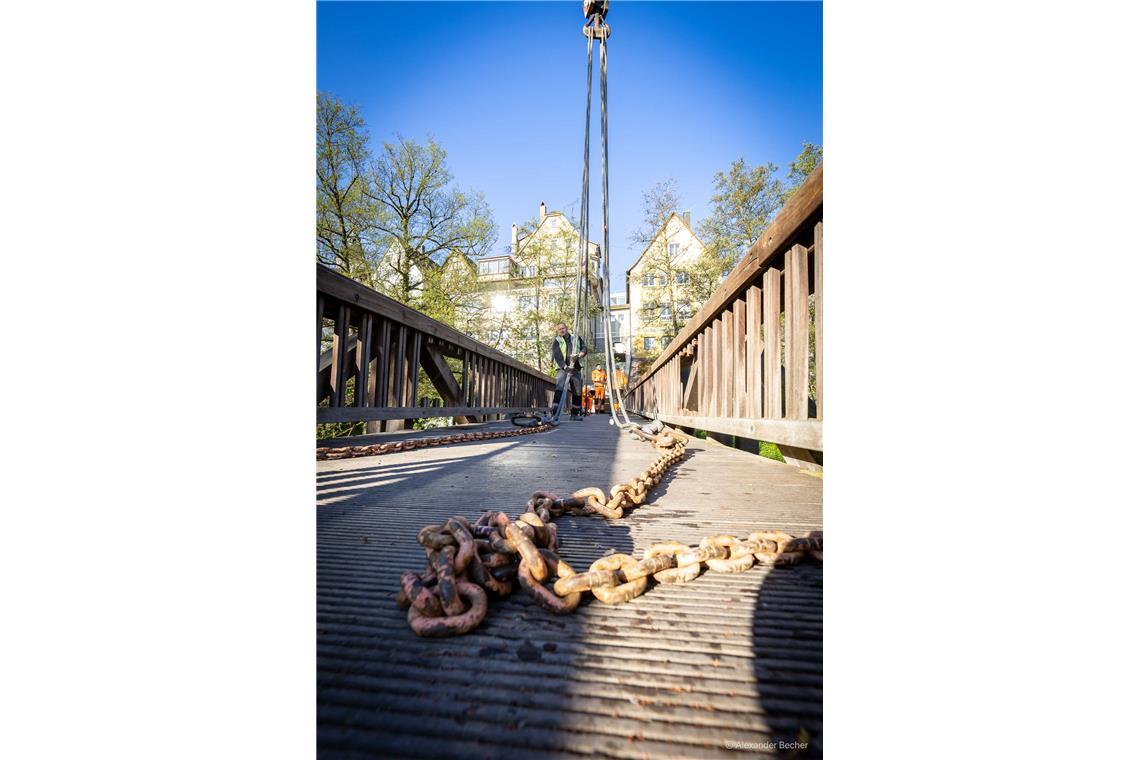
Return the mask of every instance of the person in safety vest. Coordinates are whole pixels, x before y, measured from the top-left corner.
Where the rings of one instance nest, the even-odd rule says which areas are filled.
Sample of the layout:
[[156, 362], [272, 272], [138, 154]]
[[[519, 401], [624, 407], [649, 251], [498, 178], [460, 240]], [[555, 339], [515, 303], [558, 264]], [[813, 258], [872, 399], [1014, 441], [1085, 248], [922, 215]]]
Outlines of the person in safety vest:
[[606, 390], [605, 391], [606, 373], [602, 368], [602, 364], [598, 364], [592, 374], [593, 392], [595, 400], [595, 408], [601, 409], [604, 402]]
[[[557, 334], [552, 343], [551, 354], [552, 362], [558, 369], [556, 380], [556, 389], [560, 386], [569, 390], [572, 419], [580, 419], [582, 414], [581, 398], [582, 394], [581, 365], [580, 360], [587, 355], [581, 338], [570, 333], [565, 323], [561, 322], [556, 325]], [[560, 408], [562, 398], [556, 390], [554, 402], [556, 409]]]
[[591, 414], [592, 412], [594, 397], [592, 388], [584, 385], [582, 392], [582, 401], [583, 413], [587, 415]]
[[628, 378], [619, 365], [615, 370], [615, 375], [614, 379], [615, 385], [615, 396], [618, 400], [618, 406], [620, 409], [621, 403], [621, 398], [624, 394], [628, 384]]

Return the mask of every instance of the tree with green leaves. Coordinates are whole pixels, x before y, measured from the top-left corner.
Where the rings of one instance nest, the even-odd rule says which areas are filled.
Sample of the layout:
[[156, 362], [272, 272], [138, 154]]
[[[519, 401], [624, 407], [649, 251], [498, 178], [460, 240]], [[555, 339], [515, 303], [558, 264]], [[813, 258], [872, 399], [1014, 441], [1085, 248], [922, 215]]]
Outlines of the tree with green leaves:
[[319, 93], [317, 105], [316, 150], [317, 202], [316, 236], [318, 261], [370, 286], [374, 285], [375, 253], [367, 248], [368, 234], [374, 211], [364, 192], [369, 168], [368, 135], [364, 121], [356, 107], [344, 103], [331, 94]]
[[451, 185], [453, 178], [447, 166], [446, 152], [433, 138], [424, 144], [399, 136], [395, 142], [385, 142], [372, 168], [363, 194], [377, 207], [374, 224], [377, 242], [382, 250], [377, 278], [381, 292], [434, 316], [431, 311], [439, 304], [439, 294], [430, 292], [440, 279], [436, 272], [454, 251], [473, 259], [489, 252], [496, 238], [492, 213], [481, 193], [463, 191]]
[[729, 264], [728, 269], [733, 268], [772, 220], [783, 203], [784, 187], [777, 174], [778, 167], [772, 163], [750, 166], [742, 156], [732, 163], [728, 171], [714, 174], [714, 191], [710, 201], [712, 212], [701, 224], [702, 239], [709, 250]]
[[822, 147], [813, 144], [805, 141], [802, 145], [801, 153], [790, 163], [788, 169], [787, 186], [782, 199], [782, 203], [786, 203], [804, 183], [809, 175], [813, 172], [822, 160]]
[[669, 178], [654, 185], [642, 194], [641, 222], [630, 235], [630, 242], [643, 248], [637, 276], [642, 278], [642, 301], [637, 321], [641, 329], [634, 342], [642, 342], [647, 329], [660, 338], [662, 347], [675, 338], [689, 317], [701, 302], [694, 299], [690, 288], [693, 272], [693, 263], [690, 259], [691, 240], [687, 234], [682, 234], [685, 225], [675, 215], [680, 208], [682, 199], [675, 179]]

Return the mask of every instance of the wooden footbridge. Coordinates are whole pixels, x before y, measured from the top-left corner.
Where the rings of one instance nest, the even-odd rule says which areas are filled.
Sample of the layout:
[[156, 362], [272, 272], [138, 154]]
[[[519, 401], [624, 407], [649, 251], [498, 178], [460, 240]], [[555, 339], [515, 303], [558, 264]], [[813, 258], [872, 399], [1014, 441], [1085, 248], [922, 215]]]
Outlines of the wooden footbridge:
[[[397, 602], [402, 572], [423, 570], [425, 557], [416, 533], [458, 514], [474, 522], [486, 509], [517, 516], [537, 489], [564, 495], [589, 485], [606, 489], [646, 469], [661, 452], [608, 424], [608, 417], [597, 415], [540, 433], [467, 441], [317, 462], [318, 745], [325, 757], [706, 757], [762, 755], [812, 757], [822, 756], [822, 567], [813, 561], [782, 567], [759, 566], [738, 574], [706, 572], [686, 584], [658, 584], [625, 604], [607, 605], [585, 593], [575, 613], [554, 616], [521, 591], [491, 600], [485, 619], [465, 636], [417, 638]], [[822, 529], [822, 330], [822, 172], [820, 167], [651, 370], [633, 379], [628, 400], [630, 410], [706, 436], [691, 438], [682, 459], [620, 520], [568, 513], [557, 519], [559, 556], [579, 571], [614, 551], [639, 557], [652, 544], [671, 540], [694, 546], [707, 536], [779, 529], [798, 536]], [[368, 420], [375, 433], [319, 443], [323, 446], [367, 446], [475, 432], [514, 431], [505, 415], [548, 405], [554, 389], [549, 377], [330, 271], [318, 270], [318, 375], [319, 421]], [[445, 406], [425, 408], [413, 396], [420, 371], [437, 387]], [[408, 421], [427, 416], [455, 417], [458, 427], [414, 431]], [[758, 439], [780, 444], [791, 465], [756, 456]], [[320, 331], [332, 321], [333, 350], [321, 352]]]

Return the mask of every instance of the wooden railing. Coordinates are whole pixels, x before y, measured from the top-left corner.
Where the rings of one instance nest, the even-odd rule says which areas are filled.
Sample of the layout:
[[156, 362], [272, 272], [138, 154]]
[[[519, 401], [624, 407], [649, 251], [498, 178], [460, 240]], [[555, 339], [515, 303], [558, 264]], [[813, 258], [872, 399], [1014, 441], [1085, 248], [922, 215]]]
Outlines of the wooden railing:
[[[409, 428], [416, 417], [455, 417], [460, 422], [471, 422], [550, 406], [555, 385], [550, 377], [442, 323], [318, 264], [317, 273], [317, 422], [383, 421], [387, 430]], [[422, 398], [417, 405], [416, 393], [421, 368], [442, 399], [442, 406], [428, 406]], [[330, 323], [332, 330], [332, 348], [323, 350], [322, 337]], [[454, 369], [446, 359], [456, 359]]]
[[[823, 384], [823, 167], [821, 163], [712, 296], [666, 348], [647, 373], [643, 373], [629, 390], [628, 408], [645, 416], [656, 416], [671, 424], [746, 440], [775, 442], [790, 462], [812, 464], [818, 459], [808, 452], [822, 452]], [[814, 357], [809, 365], [809, 338], [814, 330]], [[814, 367], [814, 397], [809, 392], [809, 372]], [[809, 318], [809, 299], [814, 301], [814, 325]]]

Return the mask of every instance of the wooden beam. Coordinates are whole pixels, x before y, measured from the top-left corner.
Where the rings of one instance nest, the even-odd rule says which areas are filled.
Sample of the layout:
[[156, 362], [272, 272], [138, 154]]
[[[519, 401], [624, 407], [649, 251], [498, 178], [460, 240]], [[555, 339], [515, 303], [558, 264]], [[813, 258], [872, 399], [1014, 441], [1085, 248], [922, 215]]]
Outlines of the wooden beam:
[[686, 324], [677, 339], [666, 348], [648, 372], [642, 374], [630, 391], [646, 380], [689, 340], [719, 316], [726, 306], [742, 293], [771, 261], [793, 243], [799, 242], [810, 243], [814, 225], [823, 216], [823, 166], [821, 162], [792, 198], [788, 200], [778, 215], [751, 247], [729, 276], [716, 290], [700, 310]]
[[545, 378], [543, 373], [516, 360], [504, 353], [476, 340], [449, 326], [442, 323], [323, 266], [317, 264], [317, 294], [334, 298], [358, 308], [371, 311], [406, 326], [485, 356], [541, 379]]
[[782, 446], [797, 446], [808, 450], [823, 451], [822, 422], [814, 419], [802, 420], [780, 420], [664, 414], [660, 418], [668, 424], [681, 426], [729, 435], [740, 436], [753, 439], [773, 442]]
[[818, 464], [810, 451], [806, 449], [792, 445], [779, 445], [780, 452], [784, 459], [786, 464], [815, 472], [822, 471], [822, 466]]
[[521, 406], [485, 407], [449, 406], [447, 407], [417, 407], [395, 408], [364, 407], [322, 408], [317, 409], [317, 422], [322, 423], [379, 420], [398, 421], [426, 417], [452, 417], [499, 414], [530, 413], [545, 408]]

